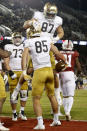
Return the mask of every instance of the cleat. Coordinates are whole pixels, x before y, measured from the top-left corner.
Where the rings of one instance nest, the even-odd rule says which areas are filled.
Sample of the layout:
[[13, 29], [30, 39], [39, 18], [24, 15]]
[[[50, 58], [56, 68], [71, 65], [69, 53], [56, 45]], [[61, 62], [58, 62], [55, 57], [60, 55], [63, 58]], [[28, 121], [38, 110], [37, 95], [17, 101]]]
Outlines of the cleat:
[[55, 122], [54, 120], [51, 125], [50, 123], [50, 126], [60, 126], [61, 124], [61, 122], [59, 121]]
[[0, 123], [0, 131], [9, 131], [11, 129], [4, 127], [2, 123]]
[[17, 113], [13, 113], [12, 117], [12, 121], [17, 121]]
[[27, 118], [24, 114], [24, 111], [22, 111], [19, 113], [19, 117], [23, 120], [27, 120]]
[[71, 116], [70, 115], [66, 115], [66, 121], [70, 121], [71, 120]]
[[71, 119], [70, 113], [66, 113], [65, 118], [66, 116], [66, 121], [70, 121]]
[[35, 130], [45, 130], [45, 126], [43, 125], [38, 125], [33, 128]]
[[15, 88], [12, 94], [11, 99], [13, 101], [15, 101], [17, 98], [19, 91]]

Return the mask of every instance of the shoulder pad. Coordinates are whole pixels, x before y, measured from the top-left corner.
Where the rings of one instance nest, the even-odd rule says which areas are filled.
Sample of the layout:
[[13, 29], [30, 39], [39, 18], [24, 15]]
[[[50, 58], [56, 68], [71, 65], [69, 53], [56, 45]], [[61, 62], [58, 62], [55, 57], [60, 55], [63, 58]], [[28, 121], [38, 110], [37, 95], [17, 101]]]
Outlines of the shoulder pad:
[[55, 19], [58, 24], [61, 25], [63, 24], [63, 19], [61, 17], [57, 16], [56, 15]]

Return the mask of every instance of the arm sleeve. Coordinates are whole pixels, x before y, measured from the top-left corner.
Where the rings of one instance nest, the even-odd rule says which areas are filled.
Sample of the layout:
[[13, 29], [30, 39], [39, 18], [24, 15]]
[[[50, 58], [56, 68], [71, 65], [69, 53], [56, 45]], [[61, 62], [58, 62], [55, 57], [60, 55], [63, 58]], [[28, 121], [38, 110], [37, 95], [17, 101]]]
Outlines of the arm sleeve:
[[57, 16], [56, 21], [60, 27], [63, 23], [63, 19], [61, 17]]

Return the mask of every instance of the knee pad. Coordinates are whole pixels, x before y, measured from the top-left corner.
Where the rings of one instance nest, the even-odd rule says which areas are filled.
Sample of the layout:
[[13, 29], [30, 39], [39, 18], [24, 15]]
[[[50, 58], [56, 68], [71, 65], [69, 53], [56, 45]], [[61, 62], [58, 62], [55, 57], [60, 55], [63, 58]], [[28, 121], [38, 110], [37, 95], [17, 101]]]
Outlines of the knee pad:
[[26, 101], [28, 97], [28, 90], [20, 90], [20, 100], [22, 101]]
[[11, 98], [12, 93], [11, 95], [10, 93], [10, 103], [16, 104], [18, 101], [18, 97], [20, 96], [17, 96], [16, 100], [13, 101]]

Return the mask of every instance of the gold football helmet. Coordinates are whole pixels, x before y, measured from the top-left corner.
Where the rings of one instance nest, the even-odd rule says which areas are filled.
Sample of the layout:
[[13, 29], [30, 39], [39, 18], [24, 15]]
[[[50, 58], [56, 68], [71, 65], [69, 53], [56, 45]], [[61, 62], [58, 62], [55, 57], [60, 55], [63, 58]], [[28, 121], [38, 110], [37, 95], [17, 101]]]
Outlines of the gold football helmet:
[[35, 19], [31, 20], [30, 24], [31, 22], [30, 26], [26, 31], [27, 38], [29, 38], [34, 37], [39, 35], [40, 37], [41, 30], [41, 26], [37, 19]]
[[48, 2], [48, 3], [45, 4], [44, 9], [44, 13], [45, 17], [50, 18], [48, 19], [52, 19], [57, 15], [58, 11], [57, 6], [54, 4], [52, 4]]
[[[12, 40], [13, 44], [17, 46], [21, 44], [22, 42], [22, 36], [20, 32], [14, 32], [11, 37], [12, 37]], [[18, 38], [20, 39], [15, 39]]]
[[20, 32], [15, 32], [12, 34], [12, 38], [16, 38], [17, 37], [22, 38], [22, 36]]

